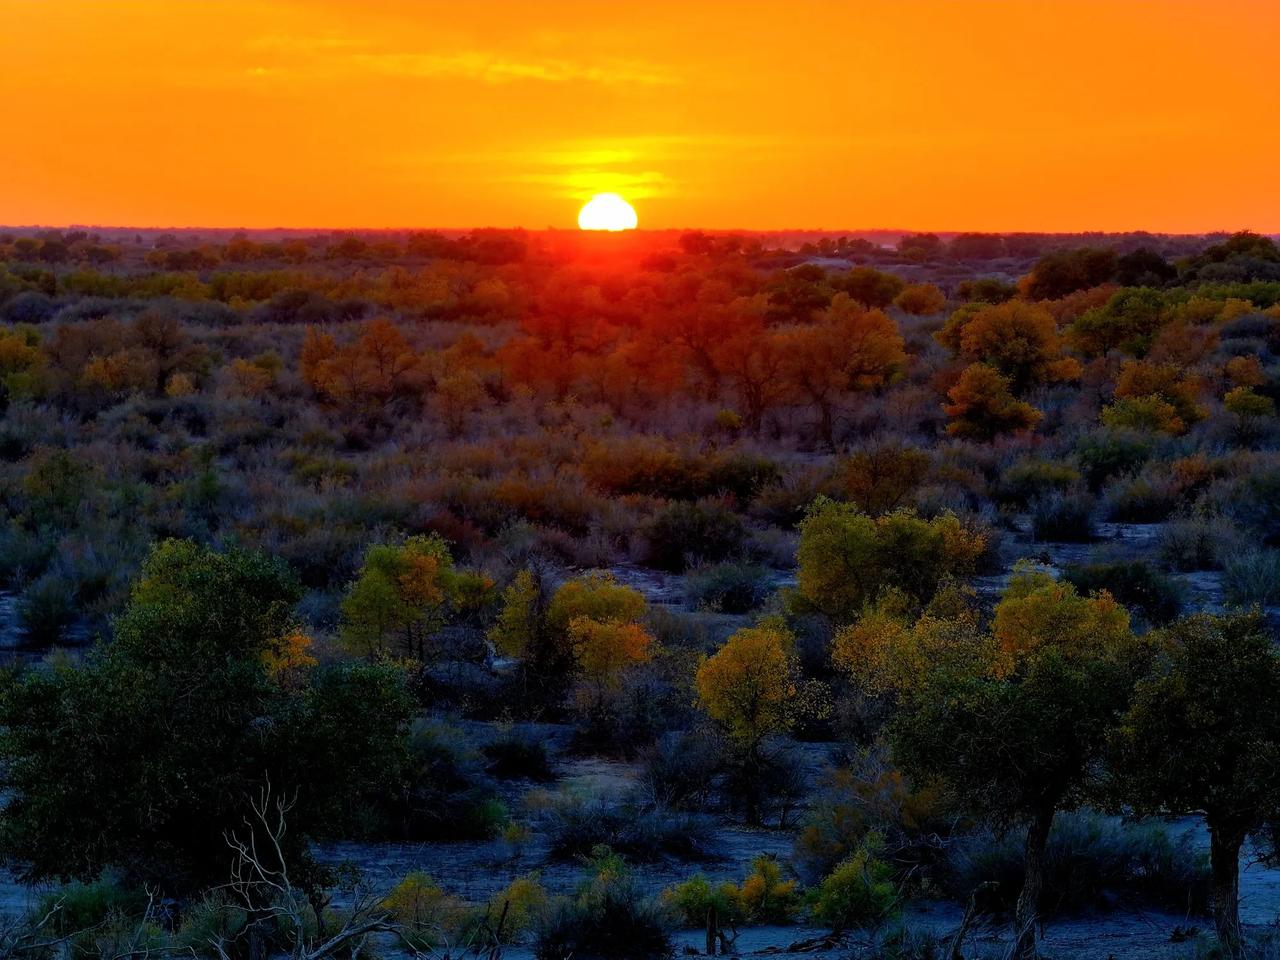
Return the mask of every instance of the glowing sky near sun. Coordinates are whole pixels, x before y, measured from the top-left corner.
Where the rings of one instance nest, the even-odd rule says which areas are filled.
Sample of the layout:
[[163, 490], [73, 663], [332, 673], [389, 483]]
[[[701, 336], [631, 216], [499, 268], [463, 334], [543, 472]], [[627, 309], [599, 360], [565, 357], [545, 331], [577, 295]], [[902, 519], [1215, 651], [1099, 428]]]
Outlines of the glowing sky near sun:
[[0, 0], [0, 222], [242, 226], [572, 226], [585, 198], [614, 190], [636, 204], [643, 227], [901, 227], [917, 229], [1148, 229], [1178, 231], [1247, 227], [1280, 232], [1280, 106], [1274, 63], [1280, 44], [1280, 4], [1270, 0], [743, 0], [647, 0], [641, 2], [346, 0]]

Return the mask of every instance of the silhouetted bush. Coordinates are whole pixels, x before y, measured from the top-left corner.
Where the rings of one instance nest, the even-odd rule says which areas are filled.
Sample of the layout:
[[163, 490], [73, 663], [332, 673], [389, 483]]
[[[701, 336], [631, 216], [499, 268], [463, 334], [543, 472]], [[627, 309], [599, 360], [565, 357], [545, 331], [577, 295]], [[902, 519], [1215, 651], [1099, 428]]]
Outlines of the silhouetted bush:
[[740, 518], [727, 508], [712, 502], [696, 503], [674, 503], [655, 516], [644, 531], [647, 542], [646, 563], [658, 569], [680, 573], [696, 561], [714, 563], [740, 552], [745, 539], [745, 530]]
[[698, 606], [713, 611], [734, 614], [746, 613], [759, 607], [771, 594], [770, 571], [761, 565], [738, 563], [721, 563], [716, 565], [698, 567], [689, 572], [686, 583], [686, 587], [690, 600]]
[[1280, 549], [1262, 549], [1233, 554], [1224, 561], [1222, 580], [1225, 597], [1229, 603], [1242, 607], [1254, 605], [1268, 606], [1280, 604]]
[[618, 857], [606, 848], [597, 848], [589, 865], [592, 874], [572, 897], [551, 909], [536, 931], [534, 943], [535, 960], [659, 960], [671, 956], [673, 950], [668, 930], [672, 920], [657, 898], [646, 895]]
[[675, 812], [659, 806], [629, 802], [619, 804], [601, 799], [588, 799], [567, 796], [556, 799], [543, 814], [543, 825], [548, 837], [551, 857], [568, 860], [587, 855], [596, 847], [603, 845], [634, 860], [649, 862], [669, 857], [688, 860], [697, 860], [713, 855], [711, 822], [705, 817], [687, 813]]
[[531, 732], [516, 728], [501, 732], [496, 738], [487, 742], [480, 749], [488, 761], [489, 774], [504, 779], [526, 779], [538, 782], [547, 782], [555, 778], [548, 752], [544, 743]]
[[1037, 541], [1060, 542], [1089, 542], [1095, 539], [1092, 500], [1086, 494], [1075, 493], [1071, 494], [1054, 494], [1038, 498], [1031, 505], [1031, 525], [1032, 535]]
[[1180, 588], [1174, 580], [1143, 561], [1126, 562], [1116, 561], [1067, 566], [1062, 574], [1082, 595], [1105, 589], [1120, 603], [1139, 613], [1147, 623], [1156, 626], [1164, 625], [1177, 617], [1181, 611]]
[[[1048, 915], [1063, 915], [1138, 903], [1159, 907], [1183, 914], [1203, 914], [1209, 906], [1209, 874], [1206, 854], [1198, 850], [1190, 830], [1175, 836], [1170, 829], [1157, 823], [1125, 824], [1116, 819], [1088, 812], [1058, 814], [1049, 838], [1042, 909]], [[1010, 911], [1023, 881], [1023, 841], [1018, 830], [1001, 837], [981, 830], [956, 840], [949, 849], [941, 883], [951, 896], [963, 900], [983, 882], [995, 881], [996, 887], [982, 904], [986, 910]]]

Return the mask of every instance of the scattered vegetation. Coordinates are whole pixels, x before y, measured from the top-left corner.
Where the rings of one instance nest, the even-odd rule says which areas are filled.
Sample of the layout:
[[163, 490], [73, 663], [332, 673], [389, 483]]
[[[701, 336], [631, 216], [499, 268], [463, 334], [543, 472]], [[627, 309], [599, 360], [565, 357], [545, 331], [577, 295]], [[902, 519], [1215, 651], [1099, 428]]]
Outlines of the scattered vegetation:
[[[653, 235], [608, 250], [552, 233], [243, 235], [19, 231], [0, 234], [0, 644], [14, 655], [0, 680], [4, 860], [22, 879], [60, 884], [40, 915], [0, 932], [0, 953], [67, 934], [124, 957], [171, 949], [232, 955], [356, 953], [375, 931], [430, 949], [485, 950], [523, 939], [543, 958], [669, 955], [672, 923], [702, 927], [713, 910], [724, 949], [734, 924], [804, 922], [840, 932], [876, 926], [880, 956], [927, 956], [939, 945], [886, 931], [910, 897], [940, 895], [1013, 916], [1016, 960], [1032, 957], [1043, 917], [1130, 902], [1213, 916], [1219, 951], [1240, 957], [1250, 940], [1238, 919], [1237, 854], [1280, 810], [1271, 608], [1280, 604], [1280, 252], [1268, 237], [905, 235], [895, 247], [826, 236], [783, 250], [774, 236]], [[451, 876], [412, 874], [375, 896], [322, 855], [331, 841], [474, 843], [511, 870], [472, 900], [452, 892]], [[759, 857], [730, 883], [696, 875], [656, 897], [623, 862], [715, 862], [725, 824], [792, 830], [790, 858]], [[1211, 839], [1208, 864], [1172, 829], [1105, 818], [1099, 809], [1149, 815], [1203, 811]], [[625, 790], [573, 772], [584, 756], [635, 764]], [[525, 857], [583, 866], [580, 888], [546, 888]], [[1199, 612], [1195, 598], [1221, 584], [1222, 611]]]

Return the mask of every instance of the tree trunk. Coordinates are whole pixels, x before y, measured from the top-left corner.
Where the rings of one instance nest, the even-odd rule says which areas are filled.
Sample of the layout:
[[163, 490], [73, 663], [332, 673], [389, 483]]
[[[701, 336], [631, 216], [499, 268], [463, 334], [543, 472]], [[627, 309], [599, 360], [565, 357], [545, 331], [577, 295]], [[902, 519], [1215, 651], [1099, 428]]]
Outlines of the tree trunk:
[[821, 437], [829, 452], [836, 453], [836, 444], [834, 436], [834, 416], [831, 402], [825, 399], [815, 400], [820, 412], [820, 428]]
[[1010, 955], [1011, 960], [1033, 960], [1037, 955], [1036, 938], [1039, 904], [1043, 887], [1046, 848], [1055, 813], [1053, 808], [1037, 812], [1029, 825], [1025, 844], [1024, 883], [1015, 908], [1015, 939]]
[[1241, 956], [1242, 940], [1238, 909], [1239, 891], [1239, 855], [1244, 835], [1239, 831], [1210, 825], [1210, 850], [1214, 923], [1221, 949], [1227, 957]]

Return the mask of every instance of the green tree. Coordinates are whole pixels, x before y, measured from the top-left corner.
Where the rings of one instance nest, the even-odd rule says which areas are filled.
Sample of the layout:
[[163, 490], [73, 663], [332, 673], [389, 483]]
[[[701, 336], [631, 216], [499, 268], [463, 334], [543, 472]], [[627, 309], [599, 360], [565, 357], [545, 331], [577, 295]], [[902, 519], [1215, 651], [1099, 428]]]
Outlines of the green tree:
[[1118, 258], [1114, 251], [1087, 247], [1046, 254], [1037, 261], [1028, 275], [1022, 279], [1021, 286], [1024, 293], [1029, 299], [1038, 300], [1058, 299], [1078, 290], [1082, 290], [1098, 286], [1111, 280], [1116, 276]]
[[280, 692], [270, 681], [262, 658], [294, 630], [293, 608], [301, 592], [286, 568], [262, 556], [237, 550], [218, 555], [187, 542], [168, 541], [154, 548], [115, 627], [115, 643], [96, 649], [86, 666], [29, 671], [14, 679], [3, 696], [4, 751], [13, 795], [6, 808], [5, 846], [31, 877], [92, 876], [109, 864], [174, 888], [225, 879], [227, 852], [222, 832], [238, 825], [243, 802], [270, 767], [272, 735], [267, 719]]
[[1089, 793], [1108, 737], [1127, 705], [1133, 682], [1136, 647], [1126, 613], [1105, 595], [1082, 599], [1069, 585], [1057, 583], [1044, 574], [1024, 572], [1016, 576], [996, 611], [988, 657], [976, 659], [968, 643], [954, 656], [944, 647], [933, 647], [934, 664], [919, 685], [907, 688], [891, 734], [896, 760], [919, 783], [941, 777], [960, 804], [1002, 828], [1026, 827], [1024, 878], [1015, 913], [1016, 958], [1034, 957], [1040, 894], [1043, 887], [1046, 845], [1056, 811], [1079, 804]]
[[1154, 669], [1138, 683], [1132, 703], [1114, 736], [1112, 759], [1121, 797], [1141, 812], [1203, 810], [1210, 835], [1215, 927], [1221, 944], [1231, 957], [1241, 954], [1238, 875], [1240, 851], [1245, 838], [1280, 810], [1280, 671], [1280, 657], [1259, 613], [1218, 615], [1198, 614], [1178, 621], [1157, 635]]
[[293, 612], [302, 591], [285, 565], [260, 554], [239, 550], [217, 553], [186, 541], [167, 541], [153, 548], [115, 626], [115, 642], [96, 648], [85, 665], [27, 670], [8, 677], [0, 696], [0, 753], [7, 765], [10, 794], [5, 810], [3, 845], [29, 878], [94, 877], [106, 867], [121, 868], [131, 881], [155, 883], [175, 894], [226, 881], [230, 858], [225, 834], [243, 827], [248, 801], [269, 783], [276, 795], [294, 798], [286, 856], [302, 875], [317, 876], [307, 854], [307, 838], [316, 833], [349, 833], [368, 818], [368, 805], [400, 793], [409, 705], [398, 670], [356, 665], [301, 674], [275, 669], [294, 649], [298, 631]]
[[850, 622], [888, 587], [894, 587], [921, 605], [928, 602], [943, 581], [970, 576], [986, 548], [986, 536], [966, 529], [953, 513], [926, 520], [902, 509], [872, 519], [855, 506], [821, 497], [814, 501], [801, 525], [798, 553], [797, 597], [801, 607], [819, 611], [839, 625]]
[[340, 638], [349, 649], [371, 658], [392, 654], [424, 660], [429, 659], [431, 642], [444, 624], [454, 570], [448, 547], [444, 539], [434, 535], [411, 537], [402, 545], [377, 544], [368, 549], [362, 566], [341, 604]]

